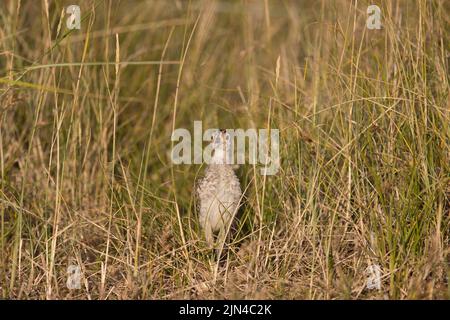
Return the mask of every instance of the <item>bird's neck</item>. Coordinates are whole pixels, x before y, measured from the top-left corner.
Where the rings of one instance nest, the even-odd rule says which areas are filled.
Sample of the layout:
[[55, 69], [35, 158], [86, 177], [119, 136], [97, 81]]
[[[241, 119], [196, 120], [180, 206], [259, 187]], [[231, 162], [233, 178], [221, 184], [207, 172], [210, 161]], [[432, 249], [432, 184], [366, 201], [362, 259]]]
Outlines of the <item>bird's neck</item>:
[[218, 149], [215, 149], [213, 157], [212, 155], [211, 163], [214, 164], [230, 164], [230, 158], [228, 154], [227, 153], [225, 148], [217, 148]]

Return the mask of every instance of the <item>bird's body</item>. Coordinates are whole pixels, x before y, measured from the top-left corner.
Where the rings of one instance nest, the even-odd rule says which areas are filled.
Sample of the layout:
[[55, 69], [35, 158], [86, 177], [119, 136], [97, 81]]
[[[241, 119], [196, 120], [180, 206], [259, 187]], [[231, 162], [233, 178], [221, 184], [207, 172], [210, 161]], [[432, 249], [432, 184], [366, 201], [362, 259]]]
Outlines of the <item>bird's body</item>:
[[221, 246], [223, 243], [239, 207], [242, 194], [239, 181], [231, 165], [225, 161], [225, 155], [230, 147], [229, 136], [227, 141], [226, 131], [220, 131], [216, 137], [216, 141], [214, 147], [214, 154], [212, 158], [212, 163], [207, 166], [204, 177], [197, 184], [197, 191], [199, 215], [199, 221], [205, 235], [206, 240], [210, 246], [214, 246], [214, 239], [213, 234], [218, 232], [217, 245]]

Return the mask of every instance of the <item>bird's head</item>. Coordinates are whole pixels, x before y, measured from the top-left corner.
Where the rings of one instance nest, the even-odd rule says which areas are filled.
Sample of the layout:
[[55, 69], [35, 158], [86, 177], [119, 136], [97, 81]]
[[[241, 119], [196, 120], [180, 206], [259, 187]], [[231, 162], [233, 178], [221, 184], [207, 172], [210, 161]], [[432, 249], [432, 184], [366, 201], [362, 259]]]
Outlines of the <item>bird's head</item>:
[[212, 147], [214, 151], [212, 162], [216, 164], [229, 164], [229, 158], [232, 150], [231, 141], [231, 137], [229, 133], [224, 129], [219, 129], [213, 134]]

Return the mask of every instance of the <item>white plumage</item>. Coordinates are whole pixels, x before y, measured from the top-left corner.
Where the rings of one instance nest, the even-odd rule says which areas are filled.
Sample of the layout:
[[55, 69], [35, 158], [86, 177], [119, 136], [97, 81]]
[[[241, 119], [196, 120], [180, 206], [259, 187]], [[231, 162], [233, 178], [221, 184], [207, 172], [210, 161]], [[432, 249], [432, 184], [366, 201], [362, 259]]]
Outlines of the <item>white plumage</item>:
[[[239, 181], [232, 167], [227, 160], [231, 150], [231, 145], [230, 136], [225, 130], [221, 130], [214, 134], [212, 147], [214, 151], [211, 162], [206, 168], [204, 177], [197, 183], [197, 196], [199, 215], [199, 221], [204, 233], [206, 240], [210, 246], [220, 249], [225, 240], [227, 234], [239, 207], [239, 204], [242, 194]], [[217, 240], [214, 242], [214, 233], [218, 233]]]

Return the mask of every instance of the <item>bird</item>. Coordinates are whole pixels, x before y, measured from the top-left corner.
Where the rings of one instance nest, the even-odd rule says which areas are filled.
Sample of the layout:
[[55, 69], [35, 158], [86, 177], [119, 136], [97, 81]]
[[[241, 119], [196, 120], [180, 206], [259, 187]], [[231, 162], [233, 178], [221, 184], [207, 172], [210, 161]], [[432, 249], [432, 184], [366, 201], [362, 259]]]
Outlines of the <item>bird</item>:
[[[232, 224], [237, 214], [242, 196], [242, 193], [239, 180], [235, 173], [231, 164], [230, 157], [232, 153], [232, 147], [230, 134], [224, 129], [219, 129], [213, 134], [212, 145], [212, 155], [210, 163], [206, 167], [203, 178], [198, 179], [196, 190], [197, 198], [197, 205], [199, 216], [199, 222], [204, 234], [207, 243], [210, 249], [215, 249], [217, 254], [220, 254]], [[216, 239], [213, 238], [217, 235]]]

